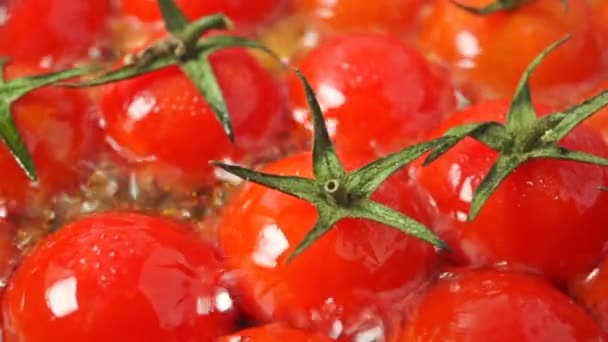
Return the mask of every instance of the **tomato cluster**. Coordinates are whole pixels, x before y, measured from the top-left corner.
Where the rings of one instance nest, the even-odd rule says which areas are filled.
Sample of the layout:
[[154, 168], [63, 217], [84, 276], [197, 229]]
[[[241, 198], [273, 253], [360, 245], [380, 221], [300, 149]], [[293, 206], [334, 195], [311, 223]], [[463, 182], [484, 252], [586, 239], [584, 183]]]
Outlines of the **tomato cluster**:
[[[0, 237], [1, 340], [6, 341], [346, 341], [608, 341], [608, 190], [608, 77], [608, 1], [597, 0], [536, 0], [507, 2], [488, 0], [283, 0], [279, 1], [189, 0], [0, 0], [0, 71]], [[256, 42], [263, 41], [286, 59], [280, 61]]]

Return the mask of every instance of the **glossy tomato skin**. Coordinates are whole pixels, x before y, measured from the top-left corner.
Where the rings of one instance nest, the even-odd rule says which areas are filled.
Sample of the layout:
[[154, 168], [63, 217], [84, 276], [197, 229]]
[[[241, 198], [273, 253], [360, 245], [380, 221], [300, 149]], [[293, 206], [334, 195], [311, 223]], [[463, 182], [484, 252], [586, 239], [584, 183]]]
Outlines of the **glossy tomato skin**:
[[[606, 184], [608, 175], [602, 167], [574, 162], [540, 159], [529, 161], [518, 167], [490, 197], [474, 221], [467, 223], [467, 215], [474, 192], [497, 158], [497, 152], [470, 138], [466, 138], [443, 156], [427, 167], [416, 166], [413, 170], [416, 178], [431, 196], [439, 212], [434, 227], [436, 231], [454, 250], [446, 256], [463, 265], [481, 266], [502, 262], [531, 268], [543, 273], [553, 280], [561, 282], [578, 274], [590, 271], [598, 262], [608, 238], [608, 231], [604, 228], [608, 219], [605, 209], [608, 204], [608, 193], [598, 191], [598, 184]], [[497, 100], [483, 103], [463, 111], [445, 122], [434, 135], [438, 136], [451, 127], [462, 124], [493, 120], [503, 122], [509, 105], [508, 101]], [[563, 140], [562, 145], [568, 148], [604, 156], [608, 155], [608, 149], [598, 136], [585, 127], [578, 127]], [[549, 108], [539, 105], [536, 110], [542, 114], [550, 112]]]
[[111, 11], [110, 1], [106, 0], [84, 1], [62, 0], [7, 0], [0, 3], [0, 8], [3, 12], [5, 20], [0, 20], [0, 55], [9, 56], [15, 61], [26, 62], [37, 62], [44, 60], [45, 65], [53, 62], [66, 63], [89, 56], [89, 51], [108, 34], [107, 26]]
[[[339, 147], [346, 149], [375, 149], [381, 152], [394, 151], [427, 134], [455, 108], [456, 101], [453, 88], [443, 71], [430, 63], [416, 50], [406, 45], [397, 38], [388, 35], [374, 34], [351, 34], [327, 40], [300, 60], [298, 66], [311, 84], [325, 113], [330, 131]], [[293, 122], [310, 135], [312, 131], [311, 119], [301, 85], [295, 75], [289, 78], [290, 99]]]
[[589, 273], [578, 278], [571, 282], [570, 287], [570, 294], [582, 305], [587, 308], [601, 326], [605, 332], [608, 332], [608, 259], [604, 259], [599, 266]]
[[[205, 16], [219, 13], [223, 13], [236, 23], [237, 28], [243, 28], [249, 30], [255, 29], [258, 26], [267, 23], [281, 13], [285, 8], [287, 0], [258, 0], [254, 1], [246, 0], [208, 0], [204, 1], [194, 0], [176, 0], [176, 3], [185, 14], [192, 20]], [[120, 10], [123, 15], [133, 16], [145, 22], [151, 22], [158, 21], [162, 19], [161, 13], [156, 0], [120, 0]]]
[[412, 318], [401, 341], [486, 341], [490, 340], [498, 342], [520, 341], [549, 342], [606, 341], [607, 338], [593, 319], [581, 308], [543, 279], [528, 274], [506, 273], [494, 271], [479, 270], [462, 273], [441, 281], [427, 293], [417, 312]]
[[334, 1], [316, 0], [294, 0], [294, 6], [296, 13], [301, 13], [320, 21], [328, 26], [335, 31], [339, 32], [366, 31], [377, 31], [398, 34], [402, 33], [413, 26], [416, 20], [418, 12], [425, 1], [423, 0], [380, 0], [371, 2], [363, 0], [338, 0]]
[[[247, 184], [228, 202], [218, 224], [219, 240], [229, 267], [233, 272], [237, 296], [244, 309], [258, 321], [289, 321], [301, 328], [325, 328], [328, 321], [340, 323], [344, 331], [331, 331], [337, 335], [349, 329], [349, 321], [365, 309], [373, 310], [396, 309], [421, 285], [434, 270], [437, 254], [432, 246], [391, 228], [365, 220], [344, 219], [302, 254], [287, 264], [286, 258], [314, 225], [317, 216], [313, 206], [303, 201], [257, 185]], [[425, 223], [429, 218], [427, 210], [414, 189], [399, 177], [393, 177], [374, 194], [374, 199]], [[311, 175], [311, 154], [305, 153], [278, 161], [263, 168], [264, 172], [307, 177]], [[361, 166], [371, 158], [344, 153], [342, 159], [348, 169]]]
[[226, 136], [214, 113], [192, 82], [178, 69], [174, 67], [161, 70], [131, 80], [109, 85], [103, 95], [100, 105], [109, 139], [121, 154], [131, 161], [140, 161], [142, 165], [150, 166], [161, 180], [191, 187], [203, 186], [214, 181], [213, 170], [208, 160], [237, 159], [244, 154], [253, 155], [261, 153], [284, 130], [286, 120], [282, 90], [272, 77], [245, 50], [232, 49], [216, 52], [210, 58], [230, 113], [237, 145], [232, 144]]
[[285, 341], [296, 342], [331, 342], [333, 340], [326, 336], [321, 334], [300, 330], [281, 324], [277, 324], [275, 323], [247, 329], [238, 332], [228, 336], [225, 336], [217, 340], [217, 342], [245, 342], [274, 342], [272, 341], [281, 342]]
[[[98, 118], [94, 113], [91, 102], [83, 91], [72, 89], [52, 88], [48, 87], [33, 91], [12, 104], [13, 119], [33, 158], [39, 178], [37, 185], [32, 184], [4, 144], [0, 144], [0, 200], [12, 208], [19, 208], [35, 192], [45, 197], [59, 191], [68, 191], [77, 187], [79, 180], [86, 171], [85, 162], [94, 158], [101, 141]], [[10, 64], [5, 70], [8, 79], [44, 73], [43, 69], [27, 64]]]
[[4, 299], [4, 317], [7, 341], [210, 341], [229, 332], [235, 322], [231, 296], [221, 283], [222, 265], [214, 248], [191, 231], [189, 227], [167, 219], [131, 213], [105, 213], [78, 220], [62, 228], [37, 246], [24, 260], [11, 280]]
[[[586, 0], [568, 1], [569, 6], [566, 12], [561, 1], [545, 0], [532, 1], [513, 11], [501, 12], [486, 16], [478, 16], [467, 12], [457, 7], [448, 0], [440, 0], [435, 3], [430, 15], [426, 18], [418, 38], [421, 48], [433, 58], [450, 67], [454, 72], [454, 77], [457, 85], [463, 88], [464, 94], [475, 102], [486, 99], [507, 97], [511, 96], [521, 75], [532, 60], [542, 51], [550, 45], [568, 34], [572, 35], [571, 39], [546, 58], [534, 74], [531, 81], [536, 97], [547, 104], [569, 98], [566, 94], [575, 94], [584, 82], [592, 78], [601, 70], [601, 50], [598, 44], [593, 24], [591, 20], [591, 9]], [[464, 4], [475, 6], [482, 6], [491, 2], [487, 0], [460, 0]]]

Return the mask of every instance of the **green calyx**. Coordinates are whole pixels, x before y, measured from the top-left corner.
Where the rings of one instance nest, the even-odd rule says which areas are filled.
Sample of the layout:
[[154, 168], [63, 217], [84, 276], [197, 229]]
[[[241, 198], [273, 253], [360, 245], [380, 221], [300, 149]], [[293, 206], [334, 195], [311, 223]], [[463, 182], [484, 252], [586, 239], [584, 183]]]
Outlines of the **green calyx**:
[[31, 181], [37, 181], [37, 174], [32, 157], [25, 144], [18, 130], [12, 117], [11, 107], [13, 103], [32, 91], [47, 86], [90, 72], [92, 68], [78, 68], [36, 76], [27, 77], [6, 81], [4, 77], [4, 68], [9, 59], [3, 58], [0, 61], [0, 137], [9, 149], [12, 155]]
[[224, 97], [209, 60], [211, 54], [221, 49], [235, 47], [242, 47], [258, 49], [263, 51], [278, 59], [274, 53], [256, 41], [245, 38], [233, 36], [215, 36], [200, 38], [204, 33], [216, 29], [227, 29], [232, 27], [231, 22], [222, 14], [207, 16], [191, 23], [172, 0], [158, 0], [166, 27], [172, 36], [149, 47], [136, 56], [130, 56], [123, 67], [102, 74], [92, 79], [74, 84], [67, 84], [63, 86], [80, 87], [91, 87], [128, 79], [174, 65], [178, 65], [183, 72], [188, 76], [209, 104], [230, 140], [234, 143], [234, 134], [227, 106]]
[[[483, 7], [476, 7], [463, 4], [457, 0], [448, 0], [453, 4], [458, 7], [466, 11], [474, 14], [483, 16], [492, 14], [498, 12], [511, 11], [516, 9], [534, 0], [496, 0]], [[568, 9], [568, 0], [560, 0], [566, 12]]]
[[242, 167], [216, 162], [212, 164], [244, 179], [304, 200], [314, 205], [318, 213], [318, 220], [287, 260], [290, 261], [304, 251], [342, 219], [347, 218], [360, 218], [375, 221], [386, 225], [442, 248], [447, 248], [446, 244], [432, 233], [427, 227], [411, 218], [369, 198], [389, 176], [426, 152], [443, 144], [447, 139], [443, 138], [411, 146], [377, 160], [352, 172], [346, 171], [337, 155], [329, 136], [322, 112], [312, 89], [303, 75], [297, 69], [296, 72], [303, 84], [313, 120], [314, 133], [312, 154], [314, 179], [292, 176], [283, 176], [264, 173]]
[[445, 133], [445, 143], [432, 151], [423, 164], [428, 165], [448, 151], [460, 141], [466, 137], [472, 137], [499, 153], [498, 158], [476, 190], [472, 199], [469, 215], [469, 220], [473, 220], [491, 195], [507, 177], [511, 173], [526, 161], [538, 158], [549, 158], [574, 161], [604, 166], [608, 166], [608, 159], [582, 152], [570, 150], [559, 146], [559, 142], [577, 126], [596, 112], [608, 104], [608, 91], [603, 92], [589, 99], [562, 112], [558, 112], [539, 118], [533, 108], [529, 84], [529, 78], [533, 71], [544, 59], [551, 52], [570, 38], [567, 36], [553, 44], [535, 58], [523, 75], [512, 100], [505, 125], [497, 122], [488, 122], [458, 126], [453, 128]]

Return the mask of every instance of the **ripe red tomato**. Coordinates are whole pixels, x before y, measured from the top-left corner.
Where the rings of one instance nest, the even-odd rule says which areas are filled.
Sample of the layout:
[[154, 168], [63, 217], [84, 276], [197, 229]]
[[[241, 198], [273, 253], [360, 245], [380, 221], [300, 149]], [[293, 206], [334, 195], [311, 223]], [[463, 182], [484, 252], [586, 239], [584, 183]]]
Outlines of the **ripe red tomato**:
[[587, 308], [602, 327], [608, 333], [608, 259], [605, 259], [598, 267], [588, 274], [584, 275], [573, 281], [570, 285], [570, 293], [579, 303]]
[[[501, 98], [511, 96], [521, 75], [532, 60], [549, 45], [568, 34], [572, 34], [571, 39], [544, 60], [530, 81], [537, 97], [547, 104], [569, 98], [563, 94], [577, 93], [581, 83], [591, 78], [601, 69], [601, 51], [596, 39], [596, 32], [591, 20], [591, 10], [586, 0], [569, 0], [567, 12], [561, 1], [549, 0], [530, 1], [516, 10], [480, 16], [466, 12], [447, 0], [437, 0], [432, 11], [426, 19], [418, 39], [421, 46], [431, 57], [451, 67], [457, 84], [462, 87], [465, 94], [475, 102], [490, 98]], [[464, 4], [479, 7], [489, 4], [491, 0], [457, 0]]]
[[[237, 27], [242, 27], [246, 29], [253, 29], [260, 25], [264, 24], [275, 18], [284, 8], [286, 4], [286, 0], [207, 0], [203, 1], [197, 0], [176, 0], [175, 2], [186, 15], [191, 19], [196, 19], [208, 15], [219, 13], [223, 13], [236, 23]], [[156, 0], [120, 0], [120, 9], [122, 14], [136, 17], [142, 21], [149, 22], [161, 20], [162, 17]]]
[[351, 31], [378, 31], [394, 33], [398, 34], [411, 27], [417, 17], [418, 11], [425, 0], [380, 0], [376, 1], [354, 0], [336, 0], [332, 1], [320, 0], [295, 0], [294, 5], [296, 12], [303, 13], [326, 24], [338, 32]]
[[109, 1], [105, 0], [85, 1], [63, 0], [7, 0], [0, 4], [0, 55], [9, 56], [14, 60], [36, 62], [43, 60], [45, 65], [56, 63], [69, 63], [77, 59], [88, 57], [90, 50], [107, 34], [108, 19], [111, 13], [111, 7]]
[[[426, 168], [416, 165], [414, 173], [420, 183], [431, 195], [439, 212], [434, 228], [453, 250], [448, 256], [462, 265], [486, 265], [501, 262], [530, 267], [544, 273], [552, 279], [560, 282], [572, 276], [590, 271], [597, 263], [608, 240], [605, 209], [608, 205], [608, 193], [597, 190], [599, 185], [608, 184], [608, 175], [605, 169], [598, 166], [568, 161], [537, 159], [526, 162], [507, 178], [491, 196], [474, 221], [468, 223], [467, 218], [473, 193], [496, 159], [497, 153], [476, 140], [467, 138]], [[448, 129], [460, 124], [487, 121], [504, 121], [509, 105], [508, 101], [497, 100], [481, 103], [457, 114], [442, 124], [435, 135], [441, 135]], [[578, 127], [563, 140], [563, 146], [602, 156], [608, 155], [608, 148], [598, 135], [585, 127]], [[551, 111], [546, 106], [537, 106], [537, 111], [545, 114]]]
[[222, 266], [217, 254], [210, 244], [199, 238], [190, 228], [167, 219], [131, 213], [106, 213], [82, 219], [65, 226], [37, 246], [23, 261], [11, 280], [4, 297], [4, 318], [7, 342], [24, 341], [210, 341], [229, 332], [235, 321], [232, 298], [221, 283]]
[[273, 342], [271, 341], [282, 342], [286, 341], [293, 342], [330, 342], [334, 340], [324, 335], [296, 329], [280, 324], [270, 324], [244, 330], [234, 334], [220, 338], [216, 342], [238, 342], [242, 341], [253, 342]]
[[593, 319], [580, 307], [575, 304], [567, 297], [540, 278], [525, 274], [507, 273], [480, 270], [463, 273], [441, 281], [429, 291], [411, 321], [401, 341], [484, 341], [507, 342], [514, 341], [529, 342], [603, 341], [607, 338]]
[[209, 160], [220, 160], [224, 158], [238, 159], [243, 153], [254, 154], [271, 145], [273, 140], [284, 129], [284, 101], [281, 90], [270, 74], [259, 65], [256, 60], [245, 51], [240, 49], [221, 50], [211, 56], [211, 61], [230, 113], [236, 138], [236, 147], [229, 141], [211, 109], [192, 82], [177, 67], [167, 68], [130, 80], [109, 85], [104, 93], [100, 105], [106, 125], [108, 135], [120, 152], [133, 161], [138, 161], [151, 166], [161, 182], [189, 187], [206, 185], [214, 180], [213, 169], [209, 164]]
[[[244, 309], [256, 319], [262, 321], [288, 320], [302, 328], [312, 326], [325, 328], [328, 321], [338, 320], [344, 330], [336, 331], [334, 325], [331, 332], [339, 334], [349, 329], [349, 319], [359, 315], [362, 309], [397, 310], [412, 292], [420, 286], [434, 268], [437, 254], [432, 246], [396, 230], [367, 220], [347, 219], [338, 222], [333, 228], [302, 254], [287, 264], [286, 258], [314, 225], [317, 215], [311, 204], [264, 187], [247, 183], [228, 203], [218, 225], [219, 240], [225, 254], [229, 269], [234, 273], [237, 294]], [[400, 176], [391, 177], [375, 194], [373, 198], [422, 222], [428, 222], [428, 212], [415, 189]], [[311, 153], [305, 153], [281, 160], [267, 166], [263, 171], [277, 174], [311, 176]], [[342, 159], [347, 169], [361, 166], [371, 158], [343, 154]]]
[[[446, 76], [438, 68], [426, 61], [420, 53], [393, 36], [376, 34], [352, 34], [327, 40], [309, 53], [299, 63], [299, 68], [308, 79], [316, 93], [320, 104], [324, 109], [330, 133], [342, 149], [376, 148], [383, 152], [394, 151], [427, 134], [455, 108], [456, 101], [454, 91]], [[311, 118], [307, 107], [304, 92], [297, 78], [292, 75], [289, 81], [293, 121], [306, 132], [312, 132]]]
[[[76, 188], [84, 170], [83, 161], [95, 159], [95, 153], [101, 141], [100, 133], [97, 122], [98, 118], [92, 114], [92, 105], [84, 92], [79, 90], [47, 87], [34, 91], [20, 99], [12, 105], [13, 117], [26, 145], [31, 153], [39, 176], [39, 185], [33, 186], [4, 144], [0, 144], [0, 201], [8, 202], [10, 207], [17, 207], [25, 202], [29, 195], [35, 190], [44, 195]], [[42, 73], [42, 69], [27, 64], [10, 64], [6, 69], [8, 79]]]

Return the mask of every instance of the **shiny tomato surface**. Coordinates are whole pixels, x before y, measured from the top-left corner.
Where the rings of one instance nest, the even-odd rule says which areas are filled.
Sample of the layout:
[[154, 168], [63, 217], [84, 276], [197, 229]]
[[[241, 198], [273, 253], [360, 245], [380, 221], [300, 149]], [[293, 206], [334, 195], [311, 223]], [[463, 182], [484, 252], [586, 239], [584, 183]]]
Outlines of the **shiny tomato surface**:
[[271, 324], [243, 330], [228, 336], [225, 336], [217, 340], [217, 342], [233, 342], [237, 341], [242, 342], [282, 342], [286, 341], [293, 342], [329, 342], [334, 341], [330, 338], [318, 333], [314, 333], [296, 329], [280, 324]]
[[114, 147], [128, 160], [150, 166], [162, 182], [181, 186], [198, 187], [212, 183], [215, 179], [209, 160], [237, 159], [245, 153], [254, 155], [270, 144], [285, 127], [284, 102], [280, 87], [271, 76], [245, 51], [238, 49], [227, 49], [211, 55], [211, 62], [224, 95], [230, 113], [236, 139], [236, 146], [230, 142], [212, 110], [190, 79], [175, 67], [163, 69], [137, 78], [108, 86], [101, 101], [101, 108], [108, 136]]
[[167, 219], [131, 213], [105, 213], [78, 220], [62, 228], [35, 247], [23, 261], [11, 280], [4, 298], [5, 341], [152, 341], [210, 341], [229, 332], [235, 320], [232, 298], [221, 282], [222, 265], [214, 248], [191, 231], [191, 227]]
[[[561, 1], [547, 0], [539, 0], [527, 2], [516, 10], [499, 12], [484, 17], [469, 13], [453, 4], [450, 0], [438, 0], [426, 19], [418, 39], [421, 48], [432, 58], [450, 67], [454, 74], [455, 81], [463, 90], [466, 96], [477, 102], [484, 99], [510, 97], [513, 92], [521, 75], [529, 64], [540, 52], [559, 39], [571, 33], [571, 39], [545, 59], [532, 78], [532, 86], [538, 99], [548, 102], [559, 102], [568, 98], [565, 94], [576, 94], [587, 80], [594, 77], [602, 68], [600, 49], [593, 23], [590, 19], [592, 11], [586, 0], [578, 0], [568, 1], [568, 7], [566, 11]], [[463, 4], [479, 7], [489, 4], [491, 0], [458, 0]]]
[[[532, 268], [559, 282], [582, 273], [590, 271], [600, 259], [608, 236], [608, 232], [605, 228], [607, 218], [605, 209], [608, 205], [608, 193], [599, 191], [598, 184], [604, 184], [608, 181], [606, 169], [598, 166], [569, 161], [538, 159], [526, 162], [511, 174], [490, 197], [474, 221], [468, 222], [467, 216], [474, 191], [497, 158], [497, 153], [481, 143], [467, 137], [443, 156], [427, 167], [418, 167], [415, 172], [418, 180], [433, 198], [440, 215], [434, 225], [435, 230], [454, 250], [446, 256], [462, 264], [479, 266], [502, 262]], [[508, 101], [497, 100], [483, 103], [469, 108], [457, 114], [439, 128], [435, 135], [443, 134], [448, 128], [461, 124], [486, 121], [503, 121], [509, 105]], [[576, 129], [563, 140], [564, 147], [604, 156], [608, 155], [608, 148], [599, 136], [584, 126]], [[547, 107], [537, 105], [537, 110], [542, 113], [551, 112]]]
[[513, 341], [530, 342], [553, 342], [604, 341], [608, 338], [586, 312], [567, 297], [542, 279], [529, 275], [481, 270], [464, 273], [440, 281], [425, 297], [409, 325], [404, 336], [400, 341], [484, 341], [509, 342]]
[[[339, 147], [353, 150], [372, 149], [382, 152], [395, 151], [426, 135], [454, 110], [456, 103], [454, 91], [445, 73], [436, 66], [430, 63], [417, 51], [396, 37], [382, 34], [349, 34], [327, 40], [300, 60], [298, 66], [311, 84], [323, 109], [330, 132]], [[298, 79], [290, 75], [289, 84], [293, 120], [297, 126], [310, 133], [312, 126], [304, 92]]]
[[[258, 321], [289, 320], [300, 326], [322, 325], [327, 317], [341, 321], [343, 325], [364, 311], [378, 309], [397, 310], [418, 288], [432, 272], [436, 261], [436, 252], [432, 246], [387, 226], [365, 220], [343, 219], [301, 255], [287, 264], [286, 259], [313, 226], [317, 216], [313, 206], [303, 201], [257, 185], [247, 184], [228, 202], [219, 223], [219, 240], [229, 268], [233, 274], [238, 297], [243, 308]], [[417, 193], [401, 176], [394, 176], [373, 195], [374, 199], [424, 222], [428, 222], [428, 213]], [[263, 168], [264, 172], [307, 177], [311, 175], [311, 155], [307, 153], [280, 160]], [[362, 166], [370, 158], [344, 154], [343, 161], [347, 168]]]

